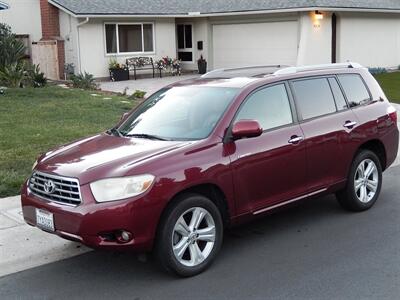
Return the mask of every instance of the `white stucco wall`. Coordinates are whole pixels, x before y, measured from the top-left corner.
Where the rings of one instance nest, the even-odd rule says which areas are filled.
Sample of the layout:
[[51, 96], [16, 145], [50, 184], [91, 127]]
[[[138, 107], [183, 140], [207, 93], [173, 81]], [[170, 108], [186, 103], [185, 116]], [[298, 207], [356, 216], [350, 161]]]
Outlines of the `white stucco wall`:
[[172, 18], [167, 19], [163, 19], [147, 20], [130, 19], [106, 20], [93, 19], [79, 28], [80, 59], [81, 63], [80, 69], [76, 70], [82, 72], [86, 71], [92, 74], [96, 77], [109, 77], [108, 65], [111, 58], [116, 58], [120, 63], [125, 63], [127, 57], [132, 57], [132, 55], [107, 55], [105, 49], [104, 21], [113, 22], [115, 21], [120, 22], [154, 22], [155, 48], [154, 54], [150, 55], [136, 55], [139, 56], [150, 56], [155, 59], [159, 59], [164, 56], [175, 57], [176, 53], [175, 20]]
[[315, 64], [325, 64], [331, 62], [331, 42], [332, 36], [331, 13], [324, 13], [324, 19], [317, 21], [312, 13], [305, 12], [303, 13], [299, 13], [299, 42], [297, 64], [297, 66]]
[[348, 60], [358, 62], [369, 67], [395, 67], [400, 65], [400, 14], [343, 13], [339, 14], [338, 39], [338, 59], [343, 62]]
[[77, 26], [78, 20], [70, 15], [62, 11], [59, 12], [60, 30], [60, 37], [64, 40], [65, 50], [65, 64], [73, 64], [76, 71], [78, 65], [78, 56], [77, 33]]
[[41, 31], [40, 3], [39, 0], [6, 0], [5, 2], [9, 4], [10, 8], [0, 12], [0, 22], [5, 23], [11, 26], [13, 32], [17, 34], [29, 34], [30, 38], [30, 42], [40, 40], [42, 36]]

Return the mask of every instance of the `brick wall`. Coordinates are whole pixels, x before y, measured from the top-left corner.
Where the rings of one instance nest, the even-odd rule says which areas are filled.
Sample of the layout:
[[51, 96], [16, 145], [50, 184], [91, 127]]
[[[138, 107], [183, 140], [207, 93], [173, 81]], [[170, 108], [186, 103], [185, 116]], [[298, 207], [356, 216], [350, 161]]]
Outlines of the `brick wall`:
[[64, 42], [60, 36], [59, 9], [51, 4], [46, 0], [40, 0], [41, 21], [42, 27], [42, 40], [57, 40], [58, 50], [58, 60], [60, 79], [63, 79], [64, 66], [65, 62], [65, 53]]
[[52, 39], [58, 39], [60, 35], [59, 14], [59, 9], [52, 5], [46, 0], [40, 0], [41, 17], [42, 29], [42, 38], [43, 40]]

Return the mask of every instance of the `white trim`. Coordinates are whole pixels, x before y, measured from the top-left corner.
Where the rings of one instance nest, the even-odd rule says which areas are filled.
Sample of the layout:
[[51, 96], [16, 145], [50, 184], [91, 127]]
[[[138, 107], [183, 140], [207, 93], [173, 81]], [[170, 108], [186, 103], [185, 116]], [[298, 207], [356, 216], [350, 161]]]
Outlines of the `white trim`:
[[268, 14], [286, 13], [293, 12], [305, 12], [318, 10], [323, 11], [350, 12], [385, 13], [391, 13], [398, 14], [400, 13], [400, 9], [379, 9], [357, 8], [324, 7], [291, 8], [285, 9], [256, 10], [252, 11], [234, 12], [228, 12], [206, 13], [197, 15], [185, 14], [116, 14], [76, 14], [70, 11], [51, 0], [48, 0], [48, 2], [62, 10], [67, 13], [77, 18], [87, 18], [85, 17], [94, 18], [133, 18], [131, 17], [140, 18], [194, 18], [207, 17], [230, 16], [245, 15]]
[[[103, 22], [103, 27], [104, 45], [105, 57], [119, 56], [142, 55], [155, 55], [155, 47], [156, 49], [155, 40], [155, 22], [113, 22], [109, 21], [111, 22]], [[142, 51], [136, 52], [120, 52], [119, 49], [119, 25], [141, 25]], [[108, 53], [107, 50], [107, 44], [106, 31], [105, 29], [106, 25], [116, 25], [116, 36], [117, 52], [115, 53]], [[144, 44], [143, 25], [152, 25], [152, 26], [153, 51], [144, 51]]]
[[[182, 64], [190, 64], [194, 63], [194, 24], [191, 22], [178, 22], [180, 23], [176, 23], [176, 33], [177, 53], [177, 57], [179, 52], [191, 52], [192, 54], [192, 60], [190, 61], [181, 61]], [[177, 48], [179, 47], [178, 38], [178, 34], [177, 29], [178, 31], [178, 25], [184, 25], [184, 41], [185, 47], [186, 47], [186, 38], [185, 25], [190, 25], [191, 27], [191, 34], [192, 44], [192, 48], [181, 48]]]

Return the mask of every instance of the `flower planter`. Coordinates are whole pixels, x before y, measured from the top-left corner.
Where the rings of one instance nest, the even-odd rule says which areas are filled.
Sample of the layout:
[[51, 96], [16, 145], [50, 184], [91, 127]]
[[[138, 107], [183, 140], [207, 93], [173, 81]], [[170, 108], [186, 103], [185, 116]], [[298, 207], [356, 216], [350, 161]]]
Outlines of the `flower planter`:
[[198, 68], [199, 74], [206, 74], [207, 70], [207, 62], [205, 61], [199, 61], [198, 64]]
[[110, 80], [113, 81], [120, 81], [129, 80], [129, 69], [110, 69]]

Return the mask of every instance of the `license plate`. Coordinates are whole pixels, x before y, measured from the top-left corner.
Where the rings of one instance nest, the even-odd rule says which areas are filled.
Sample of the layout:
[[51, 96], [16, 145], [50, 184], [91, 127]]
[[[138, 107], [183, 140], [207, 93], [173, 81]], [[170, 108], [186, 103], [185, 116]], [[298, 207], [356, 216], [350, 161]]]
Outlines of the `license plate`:
[[55, 231], [54, 223], [53, 214], [49, 212], [42, 209], [36, 209], [36, 226], [40, 228], [47, 231]]

